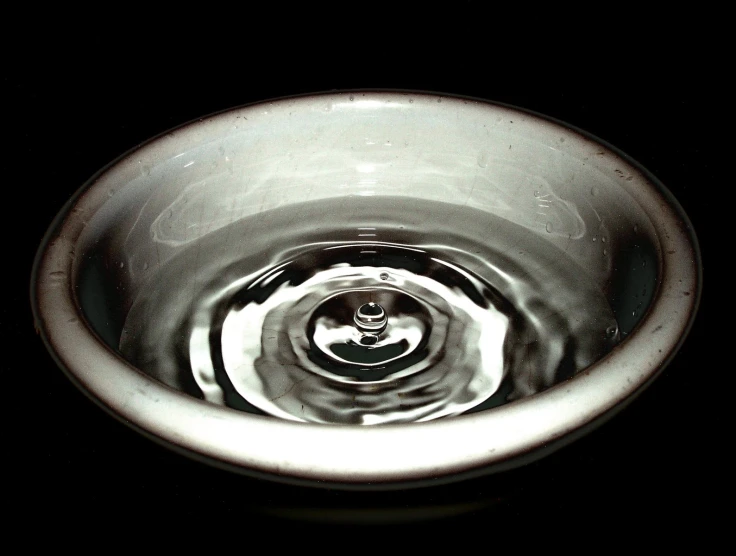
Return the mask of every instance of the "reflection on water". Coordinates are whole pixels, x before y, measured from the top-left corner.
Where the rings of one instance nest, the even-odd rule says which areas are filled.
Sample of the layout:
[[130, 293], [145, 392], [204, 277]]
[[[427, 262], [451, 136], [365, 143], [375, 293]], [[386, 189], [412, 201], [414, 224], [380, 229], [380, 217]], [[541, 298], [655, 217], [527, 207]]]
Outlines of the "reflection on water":
[[[620, 338], [613, 311], [588, 274], [561, 251], [526, 228], [479, 210], [443, 203], [413, 200], [409, 207], [388, 196], [352, 198], [350, 216], [341, 219], [341, 200], [295, 204], [237, 221], [195, 241], [165, 264], [146, 266], [147, 276], [127, 316], [120, 341], [121, 352], [141, 369], [165, 383], [214, 403], [291, 420], [325, 423], [374, 424], [423, 421], [489, 407], [539, 392], [585, 368], [609, 351]], [[357, 318], [362, 306], [376, 304], [386, 317], [375, 331]]]

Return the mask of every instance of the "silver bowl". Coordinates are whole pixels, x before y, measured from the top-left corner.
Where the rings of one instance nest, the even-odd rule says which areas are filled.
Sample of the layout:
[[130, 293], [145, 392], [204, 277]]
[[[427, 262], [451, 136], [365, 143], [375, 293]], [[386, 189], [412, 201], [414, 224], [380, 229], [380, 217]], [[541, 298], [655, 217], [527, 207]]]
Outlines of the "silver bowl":
[[[693, 321], [701, 290], [699, 250], [690, 223], [676, 200], [655, 178], [615, 148], [575, 128], [523, 110], [481, 101], [420, 93], [348, 92], [283, 99], [229, 110], [179, 127], [131, 151], [94, 176], [67, 204], [52, 225], [38, 253], [32, 280], [32, 300], [36, 324], [53, 356], [77, 386], [111, 414], [155, 440], [194, 458], [250, 474], [297, 483], [378, 488], [425, 484], [511, 468], [543, 456], [591, 430], [623, 408], [656, 377], [677, 352]], [[370, 426], [303, 423], [243, 412], [197, 399], [142, 372], [120, 354], [119, 335], [132, 304], [148, 285], [148, 271], [178, 257], [190, 242], [213, 234], [231, 223], [306, 201], [342, 200], [349, 216], [352, 198], [388, 196], [407, 207], [418, 201], [438, 201], [487, 213], [538, 239], [554, 253], [563, 253], [609, 298], [623, 339], [604, 356], [571, 377], [538, 392], [486, 410], [422, 422]], [[88, 262], [102, 255], [108, 270], [95, 276]], [[540, 197], [548, 213], [539, 218]], [[427, 226], [439, 225], [426, 213]]]

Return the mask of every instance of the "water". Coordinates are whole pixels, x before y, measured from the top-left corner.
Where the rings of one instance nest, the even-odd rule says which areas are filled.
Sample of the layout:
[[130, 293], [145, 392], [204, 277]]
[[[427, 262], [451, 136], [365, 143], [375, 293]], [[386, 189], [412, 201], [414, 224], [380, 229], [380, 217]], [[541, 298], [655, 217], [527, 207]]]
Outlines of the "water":
[[325, 423], [374, 424], [424, 421], [483, 409], [537, 393], [589, 366], [609, 351], [620, 339], [617, 323], [602, 291], [574, 261], [532, 231], [481, 211], [444, 203], [414, 200], [407, 204], [388, 197], [352, 197], [288, 206], [243, 219], [198, 240], [163, 265], [147, 261], [141, 266], [147, 277], [126, 318], [120, 342], [121, 353], [142, 370], [165, 383], [216, 404], [291, 420]]

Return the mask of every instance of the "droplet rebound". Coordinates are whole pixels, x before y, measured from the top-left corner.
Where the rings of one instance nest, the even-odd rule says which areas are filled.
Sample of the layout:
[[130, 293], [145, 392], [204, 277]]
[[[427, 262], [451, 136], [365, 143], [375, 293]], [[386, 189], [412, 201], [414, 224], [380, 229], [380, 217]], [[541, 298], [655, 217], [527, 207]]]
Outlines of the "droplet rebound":
[[361, 306], [356, 312], [354, 317], [354, 321], [360, 330], [367, 332], [377, 333], [385, 329], [388, 321], [387, 316], [383, 308], [375, 302], [370, 302]]

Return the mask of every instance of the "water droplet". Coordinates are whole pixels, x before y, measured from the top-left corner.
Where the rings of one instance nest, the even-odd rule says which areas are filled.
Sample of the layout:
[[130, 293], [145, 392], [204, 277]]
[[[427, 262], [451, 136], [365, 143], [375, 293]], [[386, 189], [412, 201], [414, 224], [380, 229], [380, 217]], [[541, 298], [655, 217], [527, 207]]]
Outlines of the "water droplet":
[[607, 338], [611, 339], [612, 338], [616, 335], [617, 331], [617, 327], [615, 326], [609, 326], [606, 330], [606, 334]]
[[479, 167], [484, 168], [488, 166], [489, 159], [489, 155], [485, 152], [481, 152], [478, 156], [477, 162]]
[[409, 99], [409, 103], [413, 103], [413, 99]]
[[594, 235], [592, 238], [592, 241], [595, 242], [597, 241], [597, 236]]
[[545, 228], [548, 233], [551, 233], [553, 229], [553, 226], [551, 222], [547, 222]]
[[389, 274], [385, 272], [382, 272], [379, 276], [381, 280], [388, 280], [389, 276]]
[[387, 321], [387, 316], [383, 308], [375, 302], [370, 302], [359, 307], [354, 316], [354, 321], [358, 328], [365, 332], [371, 332], [376, 333], [380, 332], [386, 327]]
[[603, 250], [603, 255], [606, 256], [607, 254], [607, 250], [605, 247]]
[[599, 190], [597, 186], [592, 186], [590, 190], [590, 194], [593, 196], [595, 196], [598, 194]]
[[643, 262], [642, 260], [642, 267], [646, 267], [647, 265], [647, 263], [645, 259]]
[[635, 224], [633, 228], [634, 232], [634, 233], [638, 233], [639, 230], [638, 225]]
[[440, 103], [442, 102], [442, 98], [441, 97], [437, 99], [437, 102]]
[[124, 266], [124, 262], [120, 262], [119, 264], [119, 268], [122, 268], [120, 269], [124, 268], [125, 264]]
[[352, 95], [350, 95], [349, 98], [350, 101], [353, 101], [354, 100], [354, 96]]
[[535, 190], [533, 194], [536, 198], [540, 197], [541, 193], [539, 190]]
[[149, 263], [147, 262], [146, 261], [143, 265], [143, 270], [148, 270], [149, 266]]
[[606, 243], [606, 238], [605, 236], [601, 236], [601, 241], [602, 243]]

